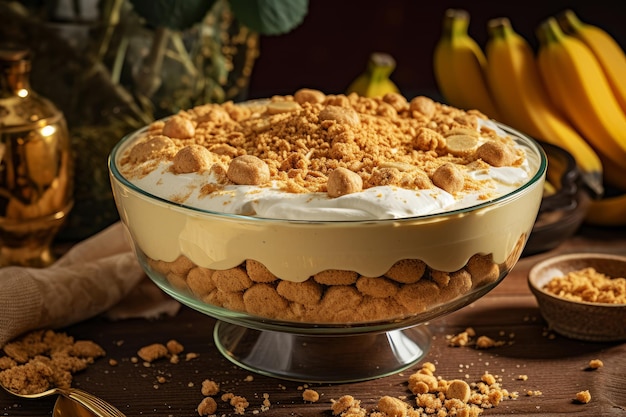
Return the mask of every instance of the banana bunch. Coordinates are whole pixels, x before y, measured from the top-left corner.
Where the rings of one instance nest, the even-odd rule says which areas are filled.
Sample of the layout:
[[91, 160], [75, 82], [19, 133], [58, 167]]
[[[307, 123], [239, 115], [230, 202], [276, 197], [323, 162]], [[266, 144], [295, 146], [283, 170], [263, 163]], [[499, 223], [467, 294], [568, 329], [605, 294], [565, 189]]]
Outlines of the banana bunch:
[[574, 12], [568, 9], [557, 15], [558, 22], [565, 32], [578, 38], [589, 47], [601, 65], [604, 71], [608, 81], [622, 110], [626, 113], [626, 76], [626, 56], [615, 39], [604, 30], [596, 26], [582, 22]]
[[489, 92], [485, 75], [486, 58], [483, 51], [473, 38], [469, 37], [468, 30], [470, 18], [468, 11], [460, 9], [448, 9], [445, 13], [442, 26], [442, 34], [434, 49], [434, 74], [439, 89], [444, 98], [450, 105], [463, 109], [477, 109], [490, 118], [500, 120], [499, 114]]
[[[487, 24], [488, 38], [483, 52], [477, 47], [468, 47], [467, 32], [469, 18], [458, 11], [448, 10], [444, 18], [443, 33], [435, 48], [434, 61], [435, 78], [442, 95], [450, 104], [458, 107], [478, 109], [487, 115], [533, 137], [564, 148], [574, 157], [584, 182], [594, 195], [586, 219], [587, 223], [601, 225], [626, 225], [626, 54], [611, 36], [599, 27], [584, 23], [570, 10], [544, 20], [537, 28], [538, 47], [535, 51], [524, 38], [514, 30], [508, 18], [491, 19]], [[477, 57], [484, 53], [484, 61], [479, 58], [473, 59], [480, 64], [468, 64], [468, 48]], [[496, 109], [491, 112], [487, 111], [484, 103], [490, 101]], [[473, 73], [476, 68], [480, 68], [484, 82]], [[464, 39], [454, 43], [449, 38]], [[465, 71], [468, 65], [473, 71]]]
[[486, 69], [488, 84], [493, 94], [494, 100], [500, 111], [502, 122], [533, 137], [564, 148], [573, 155], [581, 171], [584, 180], [597, 196], [603, 194], [603, 167], [600, 159], [596, 152], [565, 118], [560, 111], [552, 102], [545, 90], [537, 65], [534, 52], [527, 41], [514, 30], [508, 18], [498, 18], [488, 21], [488, 40], [485, 48], [487, 60]]
[[[551, 98], [571, 121], [598, 153], [603, 162], [612, 162], [605, 166], [605, 180], [610, 183], [612, 178], [623, 177], [626, 173], [626, 114], [621, 108], [600, 64], [589, 47], [577, 38], [563, 32], [556, 19], [552, 17], [544, 21], [537, 29], [537, 36], [540, 42], [537, 54], [537, 62], [548, 93]], [[608, 168], [618, 168], [619, 172], [612, 172]], [[616, 186], [620, 184], [610, 184]]]
[[399, 90], [395, 83], [389, 78], [396, 66], [395, 58], [388, 54], [379, 52], [375, 52], [370, 55], [365, 71], [357, 77], [347, 88], [346, 93], [356, 93], [365, 97], [381, 97], [388, 93], [398, 93]]
[[[551, 17], [542, 22], [536, 30], [539, 45], [536, 56], [539, 70], [548, 94], [554, 102], [597, 153], [602, 162], [604, 184], [622, 193], [626, 192], [626, 119], [626, 113], [622, 108], [618, 99], [621, 93], [618, 82], [611, 82], [611, 71], [604, 67], [604, 62], [612, 62], [626, 59], [624, 51], [619, 48], [611, 49], [605, 46], [609, 37], [595, 37], [593, 42], [586, 43], [583, 36], [574, 33], [597, 33], [600, 29], [596, 27], [583, 25], [570, 10], [560, 15], [562, 21], [566, 20], [573, 24], [560, 26], [557, 17]], [[626, 193], [619, 196], [592, 200], [586, 219], [588, 223], [608, 225], [626, 225]], [[601, 53], [607, 55], [608, 49], [616, 56], [611, 60], [597, 58]], [[563, 28], [577, 27], [576, 31], [567, 34]]]

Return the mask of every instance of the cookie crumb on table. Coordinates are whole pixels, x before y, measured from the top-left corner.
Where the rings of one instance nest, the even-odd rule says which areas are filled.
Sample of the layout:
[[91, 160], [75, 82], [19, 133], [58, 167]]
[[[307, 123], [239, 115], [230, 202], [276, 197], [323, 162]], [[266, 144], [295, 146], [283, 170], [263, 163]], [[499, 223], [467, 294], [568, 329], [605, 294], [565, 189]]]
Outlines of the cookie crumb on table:
[[242, 396], [238, 396], [232, 393], [226, 393], [221, 396], [222, 401], [227, 402], [233, 407], [235, 414], [244, 414], [246, 410], [250, 404], [246, 398]]
[[173, 340], [169, 340], [166, 344], [166, 347], [169, 353], [173, 355], [177, 355], [183, 352], [184, 351], [184, 347], [181, 343], [176, 340], [171, 339]]
[[604, 365], [601, 359], [593, 359], [591, 360], [590, 360], [588, 365], [589, 369], [597, 369], [603, 367]]
[[137, 355], [143, 360], [150, 363], [156, 360], [167, 356], [169, 352], [166, 346], [160, 343], [156, 343], [148, 345], [143, 347], [138, 350]]
[[377, 406], [378, 410], [384, 415], [389, 416], [405, 416], [409, 408], [409, 405], [401, 399], [386, 395], [379, 399]]
[[207, 379], [202, 382], [201, 392], [203, 396], [213, 396], [218, 394], [220, 390], [220, 385], [216, 382], [212, 380]]
[[318, 392], [312, 389], [305, 389], [302, 394], [302, 397], [304, 401], [311, 402], [316, 402], [319, 400], [320, 396]]
[[198, 406], [197, 409], [199, 415], [202, 416], [212, 415], [216, 413], [217, 409], [217, 403], [214, 398], [210, 397], [204, 397]]
[[576, 394], [575, 398], [576, 402], [580, 403], [585, 404], [589, 403], [591, 400], [591, 395], [588, 389], [577, 393]]
[[270, 409], [271, 403], [269, 399], [269, 394], [267, 393], [263, 393], [263, 400], [261, 408], [261, 411], [266, 411]]

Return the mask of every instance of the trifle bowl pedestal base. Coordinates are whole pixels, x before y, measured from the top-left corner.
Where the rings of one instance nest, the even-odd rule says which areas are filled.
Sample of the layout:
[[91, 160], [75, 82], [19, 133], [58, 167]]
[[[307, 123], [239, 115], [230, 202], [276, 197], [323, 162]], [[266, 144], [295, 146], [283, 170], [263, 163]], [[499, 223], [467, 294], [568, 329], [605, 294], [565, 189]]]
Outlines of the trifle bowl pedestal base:
[[214, 340], [219, 351], [228, 359], [236, 365], [262, 375], [288, 380], [312, 383], [343, 383], [370, 380], [387, 376], [403, 371], [423, 359], [429, 350], [431, 342], [431, 334], [426, 326], [422, 325], [373, 333], [337, 335], [287, 333], [278, 331], [253, 329], [219, 320], [214, 327]]

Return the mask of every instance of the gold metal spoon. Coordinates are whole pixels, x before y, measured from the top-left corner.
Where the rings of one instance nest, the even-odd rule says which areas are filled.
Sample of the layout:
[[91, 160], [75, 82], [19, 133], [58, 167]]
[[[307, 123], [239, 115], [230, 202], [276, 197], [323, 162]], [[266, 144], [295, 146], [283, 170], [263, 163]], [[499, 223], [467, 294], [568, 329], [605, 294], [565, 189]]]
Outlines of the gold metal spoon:
[[[82, 390], [74, 388], [63, 389], [57, 388], [53, 388], [39, 393], [31, 394], [22, 394], [12, 391], [3, 385], [2, 387], [8, 392], [13, 395], [24, 398], [33, 399], [54, 395], [60, 395], [54, 408], [57, 408], [57, 403], [61, 409], [59, 412], [66, 410], [64, 415], [67, 417], [76, 415], [82, 417], [127, 417], [115, 407], [102, 399]], [[65, 403], [72, 403], [74, 411], [82, 407], [81, 414], [70, 414], [70, 406]]]
[[59, 395], [55, 403], [53, 410], [52, 417], [97, 417], [97, 414], [95, 414], [85, 407], [79, 403], [62, 395]]

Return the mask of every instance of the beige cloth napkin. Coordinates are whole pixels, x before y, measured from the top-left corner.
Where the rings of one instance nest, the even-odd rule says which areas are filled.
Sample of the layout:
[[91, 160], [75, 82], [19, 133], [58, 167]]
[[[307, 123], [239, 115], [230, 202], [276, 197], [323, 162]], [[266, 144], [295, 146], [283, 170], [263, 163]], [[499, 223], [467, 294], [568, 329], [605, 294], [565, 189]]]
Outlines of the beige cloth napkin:
[[62, 257], [48, 268], [7, 267], [0, 269], [0, 348], [9, 341], [27, 331], [44, 328], [57, 328], [70, 325], [106, 312], [110, 319], [120, 319], [134, 317], [154, 317], [163, 313], [174, 315], [179, 307], [177, 302], [164, 295], [146, 276], [137, 260], [122, 222], [118, 222], [74, 246]]

